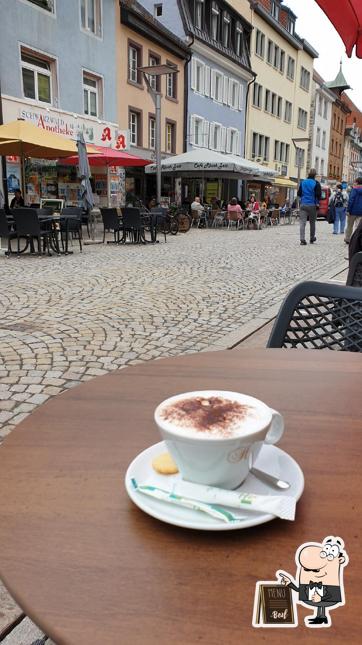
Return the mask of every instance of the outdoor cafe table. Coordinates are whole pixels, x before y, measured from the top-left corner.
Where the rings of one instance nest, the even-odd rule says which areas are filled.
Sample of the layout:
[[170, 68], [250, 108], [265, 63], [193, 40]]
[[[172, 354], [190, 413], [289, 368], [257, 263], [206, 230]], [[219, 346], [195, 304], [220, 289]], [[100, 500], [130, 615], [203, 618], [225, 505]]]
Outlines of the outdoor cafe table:
[[[21, 607], [58, 645], [156, 645], [204, 643], [210, 645], [268, 642], [355, 643], [359, 640], [361, 549], [359, 533], [361, 481], [361, 355], [324, 350], [246, 349], [195, 354], [140, 364], [97, 378], [53, 398], [16, 427], [0, 448], [0, 484], [2, 492], [0, 526], [0, 576]], [[279, 446], [295, 458], [305, 473], [305, 491], [298, 503], [295, 522], [276, 520], [249, 529], [220, 532], [195, 531], [168, 525], [145, 514], [130, 501], [124, 489], [124, 475], [129, 464], [138, 453], [160, 439], [152, 418], [155, 405], [173, 393], [206, 388], [219, 388], [252, 394], [283, 413], [287, 427]], [[255, 585], [258, 580], [273, 580], [278, 568], [295, 575], [295, 549], [305, 541], [319, 541], [328, 535], [343, 537], [350, 562], [344, 572], [346, 605], [331, 612], [332, 628], [307, 630], [302, 619], [313, 612], [298, 606], [299, 627], [295, 629], [254, 629], [251, 625]]]

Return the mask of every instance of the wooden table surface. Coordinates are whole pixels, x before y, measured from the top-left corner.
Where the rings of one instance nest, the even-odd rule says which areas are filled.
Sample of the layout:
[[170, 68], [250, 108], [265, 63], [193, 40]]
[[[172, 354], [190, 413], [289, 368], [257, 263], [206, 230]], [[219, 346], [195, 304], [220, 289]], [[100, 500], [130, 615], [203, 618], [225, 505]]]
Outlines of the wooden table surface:
[[[95, 379], [56, 397], [41, 407], [16, 428], [0, 448], [0, 488], [2, 492], [0, 526], [0, 576], [23, 610], [59, 645], [154, 645], [183, 644], [230, 645], [253, 642], [306, 642], [310, 643], [357, 642], [360, 625], [360, 590], [361, 550], [359, 535], [361, 482], [361, 355], [341, 352], [275, 349], [203, 353], [141, 364]], [[305, 491], [297, 507], [296, 522], [277, 520], [246, 530], [223, 532], [199, 532], [170, 526], [146, 515], [129, 501], [122, 482], [130, 461], [141, 451], [160, 439], [152, 418], [155, 406], [164, 398], [181, 391], [218, 388], [239, 391], [256, 396], [285, 415], [286, 431], [279, 445], [297, 460], [305, 473]], [[332, 628], [307, 630], [302, 619], [313, 612], [298, 605], [299, 627], [295, 629], [253, 629], [251, 625], [255, 582], [274, 579], [277, 568], [295, 574], [294, 553], [304, 541], [319, 541], [330, 534], [343, 537], [351, 563], [344, 570], [346, 605], [331, 612]]]

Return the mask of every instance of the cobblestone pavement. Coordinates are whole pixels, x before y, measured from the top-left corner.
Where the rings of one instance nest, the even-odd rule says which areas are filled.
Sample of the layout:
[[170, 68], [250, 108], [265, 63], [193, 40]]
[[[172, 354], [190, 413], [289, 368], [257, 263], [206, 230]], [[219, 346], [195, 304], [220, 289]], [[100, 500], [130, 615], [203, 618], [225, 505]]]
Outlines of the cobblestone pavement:
[[324, 274], [342, 262], [346, 253], [342, 239], [333, 235], [325, 221], [318, 224], [318, 243], [312, 246], [299, 247], [297, 225], [286, 225], [260, 231], [211, 230], [191, 230], [188, 234], [169, 237], [167, 244], [121, 247], [100, 245], [86, 246], [82, 255], [74, 245], [74, 255], [48, 258], [29, 257], [11, 258], [0, 257], [1, 284], [0, 337], [0, 441], [37, 406], [68, 388], [107, 372], [141, 360], [203, 350], [225, 335], [236, 330], [282, 298], [295, 281]]

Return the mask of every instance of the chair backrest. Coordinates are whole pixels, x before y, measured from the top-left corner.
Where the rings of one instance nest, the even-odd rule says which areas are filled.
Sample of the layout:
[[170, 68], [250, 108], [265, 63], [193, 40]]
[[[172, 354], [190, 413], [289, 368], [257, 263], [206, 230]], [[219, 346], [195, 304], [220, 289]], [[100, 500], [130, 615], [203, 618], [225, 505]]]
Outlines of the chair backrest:
[[358, 252], [353, 255], [350, 264], [346, 285], [356, 287], [362, 287], [362, 252]]
[[80, 207], [66, 207], [64, 208], [63, 208], [60, 214], [61, 218], [63, 218], [67, 217], [81, 221], [83, 209]]
[[14, 220], [16, 232], [18, 236], [34, 236], [38, 237], [40, 234], [40, 225], [37, 213], [35, 209], [29, 208], [17, 208], [12, 211], [12, 213]]
[[38, 209], [40, 208], [40, 203], [33, 203], [28, 207]]
[[53, 210], [52, 208], [39, 208], [35, 210], [38, 216], [39, 217], [43, 217], [45, 216], [50, 217], [52, 216], [54, 211]]
[[195, 220], [200, 218], [200, 211], [198, 210], [191, 210], [191, 215], [192, 219], [194, 219]]
[[112, 229], [119, 228], [120, 223], [118, 213], [116, 208], [100, 208], [103, 224], [105, 229]]
[[282, 304], [266, 347], [321, 349], [327, 348], [332, 350], [353, 351], [362, 352], [362, 289], [354, 287], [308, 281], [300, 283], [291, 290]]
[[6, 213], [4, 209], [0, 209], [0, 237], [8, 238], [9, 234], [9, 227], [7, 217], [6, 218]]
[[139, 208], [131, 207], [126, 207], [122, 209], [123, 221], [123, 227], [126, 229], [142, 229], [142, 224], [141, 213]]

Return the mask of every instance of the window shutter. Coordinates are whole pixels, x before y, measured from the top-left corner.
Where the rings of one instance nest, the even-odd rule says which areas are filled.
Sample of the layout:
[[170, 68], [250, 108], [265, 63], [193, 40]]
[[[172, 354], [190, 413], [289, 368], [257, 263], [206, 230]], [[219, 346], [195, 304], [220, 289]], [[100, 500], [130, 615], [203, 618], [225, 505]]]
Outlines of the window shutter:
[[205, 85], [204, 90], [205, 96], [210, 96], [210, 79], [211, 71], [209, 66], [205, 66]]
[[222, 127], [221, 130], [220, 152], [225, 152], [226, 140], [226, 134], [227, 130], [226, 127]]
[[202, 62], [201, 64], [201, 75], [200, 73], [201, 82], [200, 93], [203, 94], [204, 94], [205, 86], [205, 66]]
[[244, 88], [242, 84], [240, 84], [239, 89], [239, 109], [241, 112], [244, 108]]
[[241, 133], [242, 132], [238, 131], [236, 139], [236, 153], [239, 157], [241, 154]]
[[224, 75], [223, 80], [223, 103], [226, 104], [228, 103], [228, 87], [229, 85], [228, 80], [229, 80], [227, 76]]
[[232, 152], [231, 147], [231, 133], [230, 129], [227, 129], [226, 142], [226, 151], [227, 153], [231, 153]]
[[194, 58], [192, 58], [191, 71], [191, 89], [195, 90], [196, 88], [196, 59]]
[[210, 124], [209, 121], [205, 120], [203, 124], [203, 138], [202, 145], [204, 148], [208, 148], [209, 146], [209, 128]]
[[211, 98], [215, 99], [216, 98], [215, 93], [215, 70], [212, 70], [211, 75]]
[[228, 88], [228, 105], [232, 107], [232, 97], [233, 83], [232, 79], [229, 79]]
[[195, 123], [195, 119], [194, 115], [190, 115], [190, 144], [192, 144], [192, 146], [195, 142], [195, 129], [194, 125]]
[[209, 132], [209, 146], [207, 146], [211, 149], [214, 149], [213, 144], [214, 146], [214, 135], [215, 125], [214, 123], [210, 123]]

